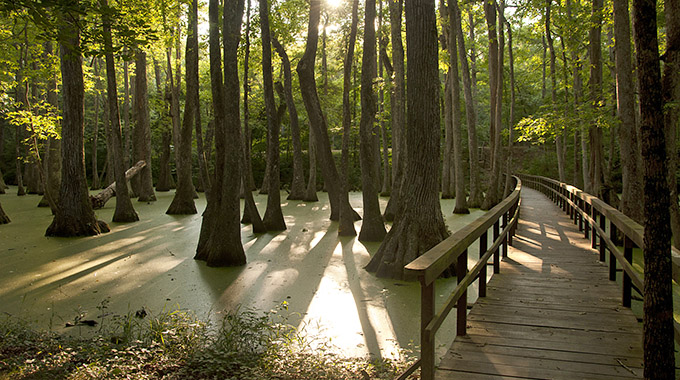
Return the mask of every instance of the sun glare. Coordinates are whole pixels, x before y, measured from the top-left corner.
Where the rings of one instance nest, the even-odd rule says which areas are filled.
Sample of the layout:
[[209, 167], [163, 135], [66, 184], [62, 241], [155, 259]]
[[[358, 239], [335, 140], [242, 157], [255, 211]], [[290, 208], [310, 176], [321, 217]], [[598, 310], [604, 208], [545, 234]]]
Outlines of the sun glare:
[[343, 0], [326, 0], [326, 4], [331, 8], [337, 8], [341, 5]]

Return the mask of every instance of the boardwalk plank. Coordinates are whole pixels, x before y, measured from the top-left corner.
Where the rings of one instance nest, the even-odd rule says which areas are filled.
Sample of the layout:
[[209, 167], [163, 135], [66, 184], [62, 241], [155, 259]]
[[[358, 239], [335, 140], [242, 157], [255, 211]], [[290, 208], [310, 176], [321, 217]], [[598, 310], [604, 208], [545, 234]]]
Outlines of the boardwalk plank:
[[621, 306], [621, 290], [616, 283], [608, 280], [608, 268], [590, 247], [590, 243], [565, 214], [540, 193], [524, 188], [522, 195], [522, 219], [508, 257], [501, 264], [501, 273], [494, 275], [488, 286], [487, 297], [479, 299], [468, 315], [468, 335], [456, 339], [442, 360], [436, 374], [437, 379], [628, 379], [642, 377], [642, 339], [641, 326], [631, 311]]

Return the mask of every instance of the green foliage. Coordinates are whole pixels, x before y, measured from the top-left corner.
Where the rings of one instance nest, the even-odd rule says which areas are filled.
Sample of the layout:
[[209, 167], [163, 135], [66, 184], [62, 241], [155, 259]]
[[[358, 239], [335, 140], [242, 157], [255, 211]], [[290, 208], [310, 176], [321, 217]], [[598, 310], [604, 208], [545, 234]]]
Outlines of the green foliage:
[[[285, 302], [276, 309], [263, 313], [251, 309], [228, 312], [217, 328], [198, 319], [190, 312], [179, 309], [154, 314], [143, 309], [120, 316], [115, 316], [105, 323], [107, 303], [106, 299], [99, 305], [101, 325], [98, 332], [89, 337], [74, 337], [34, 330], [24, 322], [7, 316], [0, 320], [0, 379], [161, 379], [298, 379], [391, 379], [408, 365], [406, 360], [373, 360], [358, 358], [341, 358], [332, 353], [327, 343], [311, 345], [316, 341], [290, 324]], [[79, 310], [75, 322], [83, 322], [84, 314]]]

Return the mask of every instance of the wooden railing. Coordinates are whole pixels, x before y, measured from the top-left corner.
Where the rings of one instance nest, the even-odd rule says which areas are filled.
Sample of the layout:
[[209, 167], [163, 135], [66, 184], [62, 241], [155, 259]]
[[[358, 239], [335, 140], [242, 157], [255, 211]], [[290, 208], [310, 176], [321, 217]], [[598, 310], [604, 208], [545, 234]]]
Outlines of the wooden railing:
[[[586, 238], [591, 240], [591, 248], [599, 250], [599, 261], [605, 262], [607, 251], [609, 251], [609, 280], [616, 281], [617, 263], [623, 270], [622, 292], [622, 303], [626, 308], [631, 306], [632, 291], [633, 287], [640, 295], [644, 295], [644, 285], [641, 274], [633, 268], [632, 262], [634, 248], [643, 246], [644, 227], [598, 198], [587, 193], [573, 186], [545, 177], [526, 175], [518, 175], [526, 186], [538, 190], [546, 195], [565, 211], [584, 234]], [[672, 247], [672, 278], [676, 283], [680, 283], [680, 251]], [[680, 343], [680, 325], [674, 321], [674, 335], [675, 341]], [[619, 232], [622, 236], [622, 251], [616, 243], [619, 239]]]
[[[456, 232], [421, 256], [405, 266], [407, 273], [417, 277], [421, 285], [421, 358], [396, 379], [405, 379], [419, 367], [421, 368], [421, 379], [430, 380], [434, 378], [435, 362], [435, 334], [453, 308], [457, 307], [457, 335], [466, 335], [467, 315], [467, 288], [479, 277], [479, 297], [486, 297], [487, 263], [492, 255], [494, 274], [500, 271], [500, 256], [507, 257], [507, 245], [512, 245], [512, 241], [519, 217], [520, 194], [522, 183], [517, 177], [512, 177], [517, 181], [514, 191], [500, 203], [480, 217]], [[458, 284], [440, 310], [435, 313], [435, 281], [452, 264], [456, 264], [456, 273]], [[473, 268], [468, 271], [468, 248], [479, 239], [479, 250], [480, 256]], [[488, 247], [488, 231], [492, 227], [493, 243]]]

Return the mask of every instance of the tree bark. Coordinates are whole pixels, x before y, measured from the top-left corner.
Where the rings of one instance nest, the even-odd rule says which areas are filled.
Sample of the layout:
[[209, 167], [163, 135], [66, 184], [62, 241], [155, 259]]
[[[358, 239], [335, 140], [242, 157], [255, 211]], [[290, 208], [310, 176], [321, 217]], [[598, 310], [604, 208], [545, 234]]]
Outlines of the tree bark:
[[617, 113], [620, 123], [618, 130], [619, 134], [623, 189], [621, 198], [620, 209], [623, 213], [639, 223], [643, 221], [643, 208], [639, 199], [643, 199], [641, 164], [641, 157], [639, 149], [638, 135], [635, 117], [635, 101], [634, 97], [633, 72], [631, 61], [631, 47], [628, 2], [616, 1], [614, 5], [615, 60], [616, 64], [616, 81]]
[[[123, 155], [124, 167], [129, 167], [130, 163], [131, 138], [130, 113], [130, 96], [129, 73], [129, 66], [128, 61], [124, 59], [123, 62], [124, 94], [123, 107], [123, 116], [124, 138], [124, 144]], [[155, 67], [157, 65], [155, 58], [154, 60]], [[160, 91], [160, 87], [158, 87], [156, 91]]]
[[489, 70], [490, 104], [490, 144], [491, 172], [489, 178], [487, 191], [483, 202], [481, 208], [487, 210], [491, 208], [500, 201], [499, 186], [501, 145], [500, 144], [500, 110], [502, 105], [498, 98], [502, 88], [502, 78], [498, 77], [502, 72], [498, 69], [502, 67], [499, 61], [502, 57], [499, 46], [495, 0], [490, 2], [485, 2], [484, 9], [486, 19], [489, 42]]
[[[514, 118], [516, 101], [515, 88], [514, 63], [512, 28], [509, 22], [508, 23], [503, 16], [504, 21], [503, 24], [507, 26], [508, 38], [508, 54], [510, 82], [510, 94], [509, 123], [508, 154], [506, 158], [506, 176], [505, 187], [503, 195], [504, 198], [508, 196], [513, 190], [513, 185], [514, 181], [512, 181], [513, 169], [513, 155], [514, 133]], [[575, 151], [577, 151], [576, 146], [575, 147]]]
[[[384, 93], [386, 85], [384, 74], [385, 59], [387, 58], [387, 54], [378, 53], [378, 76], [383, 86], [379, 86], [379, 101], [378, 106], [379, 124], [382, 143], [382, 160], [383, 176], [382, 187], [380, 191], [380, 196], [389, 196], [391, 192], [392, 183], [390, 167], [388, 133], [385, 121], [385, 110]], [[383, 24], [383, 4], [382, 0], [378, 0], [378, 32], [376, 40], [379, 46], [380, 53], [387, 48], [388, 41], [384, 35]], [[378, 156], [378, 164], [380, 161], [380, 156]], [[379, 143], [378, 139], [375, 140]]]
[[[557, 112], [557, 84], [556, 61], [556, 56], [551, 28], [551, 20], [552, 0], [546, 0], [545, 13], [544, 22], [545, 20], [545, 39], [547, 43], [547, 48], [549, 53], [551, 88], [551, 100], [553, 112]], [[565, 154], [566, 148], [563, 135], [564, 133], [564, 128], [558, 125], [555, 137], [555, 142], [559, 179], [562, 183], [566, 181], [566, 159]]]
[[143, 161], [139, 161], [132, 167], [125, 171], [124, 176], [125, 181], [119, 182], [117, 181], [111, 184], [106, 188], [101, 191], [97, 194], [89, 197], [92, 205], [92, 209], [99, 209], [103, 208], [108, 201], [114, 196], [116, 196], [118, 204], [120, 198], [117, 194], [118, 184], [120, 183], [124, 183], [126, 188], [132, 178], [134, 178], [147, 164]]
[[342, 193], [345, 194], [349, 192], [349, 154], [352, 124], [352, 118], [350, 98], [350, 90], [352, 86], [352, 69], [354, 65], [354, 56], [358, 24], [358, 0], [352, 0], [352, 14], [350, 30], [348, 38], [347, 49], [345, 53], [343, 71], [343, 91], [342, 96], [343, 102], [342, 127], [343, 131], [342, 140], [341, 175]]
[[192, 131], [194, 126], [200, 123], [199, 94], [198, 45], [198, 0], [193, 0], [188, 14], [189, 26], [187, 38], [185, 58], [186, 62], [186, 98], [183, 123], [180, 130], [177, 160], [177, 188], [173, 200], [165, 214], [184, 215], [197, 213], [194, 201], [194, 188], [192, 176], [192, 159], [191, 155], [192, 141]]
[[[135, 72], [135, 98], [134, 105], [136, 109], [135, 113], [134, 146], [134, 161], [144, 160], [149, 163], [151, 162], [151, 137], [149, 115], [147, 83], [146, 68], [146, 53], [141, 48], [137, 52]], [[139, 175], [140, 188], [136, 192], [138, 195], [138, 201], [143, 202], [155, 201], [156, 198], [153, 187], [151, 165], [147, 165]]]
[[408, 96], [407, 119], [409, 127], [406, 132], [407, 155], [406, 160], [406, 180], [403, 194], [403, 206], [398, 209], [394, 224], [376, 253], [367, 266], [367, 270], [381, 277], [404, 278], [404, 265], [422, 254], [448, 236], [441, 211], [438, 194], [439, 172], [437, 163], [440, 156], [438, 55], [435, 7], [434, 0], [412, 0], [406, 2], [406, 25], [408, 72]]
[[666, 23], [667, 49], [664, 55], [664, 68], [662, 81], [664, 106], [664, 121], [666, 132], [669, 177], [671, 224], [672, 228], [674, 245], [680, 248], [680, 208], [678, 202], [677, 177], [677, 146], [678, 124], [680, 120], [680, 23], [680, 2], [676, 0], [667, 0], [664, 2]]
[[[592, 5], [591, 26], [589, 34], [589, 43], [590, 75], [589, 84], [591, 107], [597, 112], [602, 100], [602, 73], [601, 50], [601, 31], [603, 0], [593, 0]], [[602, 130], [595, 125], [590, 125], [589, 130], [590, 152], [588, 170], [589, 168], [589, 179], [586, 191], [597, 196], [601, 196], [603, 192], [602, 189], [604, 182], [603, 164], [604, 160], [603, 153], [603, 143]]]
[[7, 224], [11, 222], [10, 218], [7, 216], [0, 203], [0, 225], [3, 224]]
[[161, 152], [159, 164], [159, 168], [158, 181], [156, 187], [156, 191], [161, 192], [168, 192], [171, 188], [171, 176], [172, 176], [170, 167], [171, 155], [170, 145], [172, 141], [172, 136], [170, 130], [161, 132]]
[[211, 86], [214, 112], [216, 160], [215, 167], [215, 184], [207, 195], [208, 203], [205, 210], [195, 260], [205, 260], [208, 266], [232, 266], [243, 265], [247, 262], [241, 240], [240, 207], [239, 196], [240, 184], [242, 179], [239, 160], [242, 149], [240, 132], [238, 60], [237, 53], [244, 5], [242, 0], [225, 0], [223, 27], [225, 32], [224, 45], [224, 83], [222, 77], [222, 63], [220, 47], [220, 13], [218, 0], [209, 0], [209, 43]]
[[[467, 53], [464, 36], [462, 31], [460, 10], [456, 1], [452, 3], [454, 15], [453, 26], [456, 32], [457, 39], [462, 73], [464, 92], [463, 92], [466, 110], [466, 119], [468, 135], [468, 143], [470, 174], [470, 192], [468, 200], [468, 206], [474, 208], [480, 207], [483, 200], [479, 175], [479, 163], [477, 139], [477, 121], [475, 89], [475, 81], [471, 76], [470, 67], [468, 66]], [[473, 31], [471, 30], [471, 36], [473, 36]], [[474, 40], [470, 40], [472, 45]], [[471, 56], [474, 57], [474, 51]]]
[[63, 102], [62, 125], [62, 180], [60, 190], [58, 211], [55, 215], [51, 224], [46, 231], [46, 236], [60, 236], [64, 237], [79, 236], [89, 236], [109, 231], [109, 227], [105, 222], [97, 220], [93, 211], [88, 197], [87, 182], [85, 176], [84, 147], [84, 88], [82, 68], [82, 57], [79, 50], [80, 42], [78, 16], [60, 14], [61, 26], [59, 33]]
[[100, 65], [101, 67], [100, 59], [97, 58], [93, 60], [93, 68], [95, 80], [95, 88], [94, 111], [95, 115], [94, 122], [94, 126], [92, 142], [91, 160], [92, 174], [92, 181], [90, 189], [93, 190], [97, 190], [101, 189], [101, 184], [99, 180], [98, 161], [97, 157], [98, 149], [99, 121], [99, 113], [100, 97], [99, 93], [100, 89]]
[[290, 122], [291, 136], [293, 143], [293, 177], [291, 185], [290, 193], [287, 199], [292, 200], [302, 200], [305, 195], [305, 186], [303, 162], [299, 122], [297, 110], [293, 96], [292, 87], [292, 78], [290, 62], [285, 50], [276, 38], [272, 38], [273, 45], [282, 61], [284, 74], [284, 95]]
[[379, 165], [376, 169], [375, 161], [380, 159], [379, 154], [376, 158], [374, 148], [377, 137], [374, 132], [376, 121], [375, 117], [377, 109], [375, 94], [373, 90], [373, 84], [377, 76], [376, 63], [376, 33], [375, 29], [376, 7], [375, 0], [366, 0], [365, 9], [361, 83], [361, 109], [360, 132], [360, 157], [362, 185], [362, 195], [364, 212], [362, 226], [359, 235], [359, 241], [381, 241], [386, 233], [378, 201], [379, 191], [376, 180], [380, 176]]
[[310, 128], [314, 129], [313, 136], [317, 150], [317, 157], [320, 162], [324, 180], [328, 188], [331, 207], [331, 220], [339, 220], [338, 235], [345, 235], [354, 236], [356, 233], [353, 222], [358, 216], [355, 211], [351, 208], [347, 194], [342, 194], [340, 177], [337, 171], [331, 150], [326, 121], [319, 101], [314, 74], [314, 66], [318, 43], [318, 28], [320, 16], [320, 0], [310, 0], [310, 17], [307, 42], [305, 52], [297, 67], [303, 99], [310, 123]]
[[[57, 212], [58, 199], [61, 182], [61, 140], [54, 137], [49, 137], [47, 143], [45, 158], [46, 172], [46, 183], [45, 194], [39, 204], [50, 207], [53, 214]], [[47, 81], [47, 102], [56, 110], [59, 106], [58, 102], [56, 73], [53, 73]], [[54, 55], [53, 46], [53, 42], [45, 42], [44, 45], [46, 58], [52, 59]], [[0, 172], [0, 189], [4, 184], [1, 178], [2, 174]], [[48, 201], [51, 196], [52, 202]]]
[[449, 20], [449, 28], [448, 35], [450, 58], [450, 65], [452, 101], [452, 120], [453, 170], [455, 193], [455, 204], [453, 213], [458, 214], [468, 214], [469, 210], [467, 205], [466, 194], [465, 174], [463, 167], [463, 159], [462, 138], [461, 133], [462, 125], [460, 105], [460, 79], [458, 67], [458, 50], [454, 25], [455, 21], [455, 16], [452, 4], [455, 0], [450, 0], [447, 10], [447, 16]]
[[405, 170], [403, 162], [406, 156], [405, 131], [406, 116], [405, 77], [404, 50], [402, 39], [402, 10], [403, 0], [389, 1], [390, 23], [390, 29], [392, 45], [392, 58], [394, 70], [394, 84], [391, 108], [392, 126], [392, 174], [393, 182], [391, 195], [384, 213], [385, 220], [393, 221], [402, 198], [401, 193], [403, 179]]
[[102, 14], [102, 26], [105, 52], [107, 87], [107, 95], [109, 106], [109, 115], [108, 113], [112, 149], [112, 153], [114, 164], [112, 168], [115, 175], [116, 189], [116, 205], [112, 221], [115, 222], [134, 222], [140, 220], [133, 206], [129, 196], [123, 157], [123, 142], [119, 114], [115, 64], [113, 52], [113, 46], [111, 32], [111, 22], [108, 10], [108, 0], [100, 0], [100, 4], [105, 11]]
[[[667, 380], [675, 379], [675, 368], [673, 328], [673, 308], [670, 217], [669, 209], [670, 203], [668, 182], [666, 178], [668, 174], [666, 144], [666, 131], [664, 127], [664, 102], [661, 79], [658, 48], [655, 0], [633, 0], [633, 16], [638, 80], [640, 91], [641, 135], [644, 176], [644, 226], [643, 251], [645, 275], [644, 280], [644, 315], [643, 320], [644, 348], [644, 379]], [[668, 46], [672, 49], [678, 49], [677, 30], [673, 40], [668, 40], [677, 44]]]
[[318, 202], [317, 189], [317, 159], [316, 146], [313, 127], [312, 129], [311, 125], [309, 129], [308, 146], [309, 168], [309, 175], [307, 185], [305, 192], [305, 196], [303, 200], [307, 202]]
[[248, 94], [250, 89], [249, 74], [250, 40], [250, 31], [251, 5], [250, 0], [246, 0], [247, 7], [246, 10], [246, 16], [244, 56], [243, 103], [243, 112], [244, 148], [243, 148], [245, 160], [244, 168], [246, 175], [246, 188], [250, 190], [256, 190], [256, 186], [253, 175], [251, 151], [252, 141], [252, 136], [249, 121], [250, 119]]
[[269, 6], [267, 0], [260, 0], [260, 4], [259, 8], [262, 45], [262, 64], [264, 88], [265, 108], [267, 116], [268, 128], [267, 161], [269, 165], [269, 170], [267, 194], [267, 207], [264, 216], [263, 221], [268, 231], [281, 231], [286, 229], [286, 225], [282, 214], [280, 196], [280, 157], [279, 140], [280, 126], [276, 119], [276, 108], [274, 94], [271, 55], [271, 33], [269, 25]]

